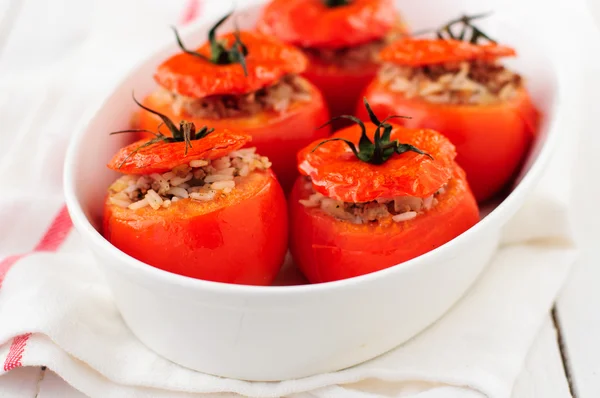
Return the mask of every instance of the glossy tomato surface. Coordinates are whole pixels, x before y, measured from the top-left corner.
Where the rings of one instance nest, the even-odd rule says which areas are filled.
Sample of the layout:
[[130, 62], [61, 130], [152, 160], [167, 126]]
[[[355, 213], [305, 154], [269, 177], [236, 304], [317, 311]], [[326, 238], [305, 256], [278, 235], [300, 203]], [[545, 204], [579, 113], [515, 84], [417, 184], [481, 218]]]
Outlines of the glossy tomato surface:
[[201, 139], [192, 139], [188, 145], [185, 141], [175, 142], [155, 142], [150, 138], [143, 138], [119, 150], [109, 162], [107, 168], [126, 174], [147, 174], [167, 172], [180, 165], [188, 163], [193, 160], [213, 160], [225, 156], [231, 152], [241, 148], [252, 138], [246, 134], [233, 132], [223, 129], [218, 131], [214, 131]]
[[303, 47], [326, 48], [332, 49], [352, 46], [383, 38], [393, 27], [397, 22], [396, 12], [393, 0], [353, 0], [344, 5], [328, 7], [323, 0], [271, 0], [265, 7], [262, 14], [257, 23], [257, 30], [265, 34], [274, 36], [288, 43]]
[[[428, 128], [436, 130], [447, 136], [456, 147], [458, 155], [456, 159], [466, 172], [469, 184], [478, 201], [482, 202], [494, 196], [511, 180], [522, 163], [537, 130], [539, 115], [526, 90], [521, 88], [513, 99], [493, 105], [473, 105], [433, 104], [417, 98], [407, 98], [401, 93], [390, 92], [387, 87], [376, 80], [369, 85], [364, 94], [376, 114], [384, 117], [392, 114], [410, 116], [412, 119], [399, 119], [395, 121], [411, 128]], [[364, 120], [369, 120], [366, 113], [360, 105], [356, 111], [357, 116]]]
[[[283, 43], [274, 37], [270, 37], [253, 32], [240, 32], [240, 39], [244, 44], [248, 51], [245, 61], [245, 71], [240, 63], [216, 64], [207, 60], [182, 52], [171, 57], [160, 65], [154, 77], [156, 82], [169, 91], [192, 98], [200, 98], [217, 95], [240, 95], [255, 91], [272, 84], [289, 74], [298, 74], [305, 70], [307, 61], [302, 52], [293, 46]], [[235, 41], [235, 34], [229, 33], [219, 36], [219, 41], [229, 48]], [[206, 43], [196, 50], [204, 56], [210, 58], [212, 49], [210, 43]]]
[[381, 51], [380, 58], [383, 62], [407, 66], [422, 66], [447, 63], [478, 60], [487, 61], [494, 61], [499, 58], [516, 56], [516, 52], [513, 48], [495, 43], [472, 43], [467, 41], [450, 39], [427, 39], [411, 37], [404, 37], [394, 42]]
[[366, 224], [355, 224], [337, 219], [317, 208], [304, 207], [298, 200], [307, 198], [313, 192], [310, 185], [305, 178], [298, 178], [289, 200], [290, 214], [290, 249], [295, 262], [311, 283], [319, 283], [355, 277], [387, 268], [419, 256], [444, 244], [462, 233], [478, 222], [479, 216], [477, 204], [465, 180], [464, 173], [460, 168], [456, 168], [453, 177], [444, 193], [437, 196], [439, 203], [430, 210], [409, 221], [395, 222], [390, 219]]
[[[186, 114], [176, 114], [173, 110], [170, 100], [159, 94], [153, 94], [145, 99], [144, 105], [166, 115], [173, 120], [177, 121], [183, 119], [194, 122], [198, 129], [205, 125], [219, 129], [225, 128], [249, 134], [253, 138], [246, 146], [257, 148], [257, 153], [268, 157], [273, 164], [273, 169], [286, 193], [290, 190], [298, 173], [296, 167], [296, 154], [298, 150], [314, 140], [328, 136], [330, 132], [330, 127], [318, 128], [329, 120], [329, 114], [321, 93], [312, 85], [311, 92], [312, 99], [308, 102], [297, 102], [283, 112], [266, 111], [247, 117], [235, 117], [218, 119], [196, 118]], [[148, 112], [141, 112], [138, 116], [137, 127], [155, 132], [160, 122], [158, 117]], [[168, 135], [168, 130], [162, 126], [161, 133]]]
[[411, 145], [422, 152], [407, 151], [400, 154], [394, 154], [381, 164], [374, 164], [359, 160], [345, 140], [359, 146], [362, 138], [362, 129], [364, 125], [365, 137], [373, 141], [377, 126], [369, 121], [360, 125], [356, 124], [336, 132], [329, 142], [315, 141], [298, 153], [298, 169], [304, 175], [309, 176], [315, 190], [324, 196], [345, 202], [368, 202], [383, 198], [390, 198], [398, 196], [412, 196], [424, 198], [434, 194], [451, 178], [455, 165], [454, 159], [456, 155], [455, 148], [448, 139], [436, 131], [428, 129], [411, 129], [389, 122], [389, 141]]
[[[320, 89], [326, 101], [331, 117], [343, 115], [352, 115], [360, 99], [361, 94], [365, 88], [376, 76], [380, 64], [370, 61], [359, 65], [349, 66], [345, 66], [334, 63], [325, 62], [317, 57], [308, 55], [309, 64], [303, 76]], [[333, 127], [337, 128], [350, 124], [345, 121], [336, 121]]]
[[104, 212], [103, 234], [108, 241], [127, 254], [148, 264], [166, 271], [194, 278], [227, 283], [254, 285], [271, 285], [282, 264], [287, 248], [287, 215], [284, 195], [272, 172], [253, 172], [241, 181], [230, 194], [207, 202], [199, 202], [186, 199], [173, 203], [170, 207], [157, 210], [147, 207], [135, 210], [119, 207], [106, 202]]

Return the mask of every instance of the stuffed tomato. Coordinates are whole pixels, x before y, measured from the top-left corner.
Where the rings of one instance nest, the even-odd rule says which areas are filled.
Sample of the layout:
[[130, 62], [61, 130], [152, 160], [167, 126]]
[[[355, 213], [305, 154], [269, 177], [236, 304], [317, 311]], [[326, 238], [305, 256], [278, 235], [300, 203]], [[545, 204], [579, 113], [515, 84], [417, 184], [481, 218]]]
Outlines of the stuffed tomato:
[[177, 274], [217, 282], [254, 285], [270, 285], [282, 265], [287, 248], [287, 211], [283, 192], [271, 169], [269, 159], [256, 153], [254, 148], [242, 148], [252, 139], [247, 133], [235, 133], [225, 129], [214, 131], [205, 127], [197, 132], [193, 123], [183, 122], [177, 127], [161, 114], [172, 136], [158, 134], [152, 139], [143, 139], [124, 148], [115, 155], [107, 167], [125, 174], [110, 186], [104, 209], [103, 236], [116, 247], [127, 254], [152, 266]]
[[323, 92], [332, 115], [349, 114], [353, 112], [362, 91], [375, 75], [379, 66], [377, 55], [385, 44], [407, 31], [391, 0], [273, 0], [266, 7], [256, 27], [259, 31], [279, 38], [288, 43], [299, 46], [309, 58], [309, 66], [303, 75]]
[[[315, 139], [327, 136], [329, 131], [315, 129], [329, 119], [328, 110], [319, 90], [300, 75], [306, 68], [307, 59], [299, 50], [276, 39], [256, 33], [243, 31], [216, 36], [215, 31], [227, 16], [215, 25], [209, 35], [209, 41], [194, 51], [187, 49], [177, 34], [177, 40], [183, 52], [173, 56], [160, 65], [155, 75], [155, 79], [160, 88], [145, 99], [144, 104], [176, 120], [183, 119], [191, 121], [200, 126], [206, 124], [218, 129], [226, 128], [247, 133], [252, 136], [252, 145], [273, 162], [273, 169], [284, 188], [289, 189], [297, 175], [295, 157], [298, 150]], [[141, 113], [138, 119], [138, 128], [154, 130], [160, 121], [155, 115]], [[169, 134], [168, 129], [163, 129], [164, 134]]]
[[374, 272], [404, 262], [436, 248], [456, 237], [479, 221], [479, 209], [462, 170], [455, 162], [455, 148], [444, 136], [430, 129], [411, 129], [379, 120], [371, 113], [372, 123], [364, 123], [356, 119], [357, 125], [338, 131], [327, 141], [316, 141], [301, 151], [298, 156], [300, 173], [304, 175], [297, 180], [289, 200], [291, 229], [290, 248], [294, 260], [311, 283], [340, 280]]
[[[381, 51], [383, 65], [378, 75], [367, 88], [364, 94], [376, 112], [381, 115], [396, 114], [409, 115], [413, 118], [403, 120], [402, 124], [408, 127], [435, 129], [449, 138], [457, 148], [457, 161], [465, 170], [471, 187], [478, 201], [485, 201], [500, 191], [514, 176], [528, 150], [537, 129], [539, 115], [527, 91], [520, 75], [499, 63], [500, 58], [516, 55], [514, 49], [491, 42], [481, 43], [477, 40], [466, 41], [453, 36], [449, 38], [431, 39], [403, 38]], [[368, 117], [360, 106], [356, 114], [362, 118]]]

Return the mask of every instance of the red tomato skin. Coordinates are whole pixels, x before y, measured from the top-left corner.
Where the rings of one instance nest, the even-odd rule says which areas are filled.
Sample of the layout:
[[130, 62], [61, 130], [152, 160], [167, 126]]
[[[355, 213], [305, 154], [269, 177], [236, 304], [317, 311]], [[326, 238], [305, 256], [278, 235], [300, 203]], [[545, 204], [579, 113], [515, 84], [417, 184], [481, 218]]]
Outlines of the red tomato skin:
[[[241, 40], [248, 49], [246, 60], [246, 67], [247, 75], [239, 63], [224, 64], [215, 64], [206, 60], [181, 52], [174, 55], [160, 64], [154, 77], [156, 82], [167, 90], [189, 97], [196, 98], [218, 95], [239, 95], [258, 90], [272, 84], [288, 74], [298, 74], [305, 70], [307, 61], [302, 52], [294, 46], [282, 43], [274, 37], [259, 34], [255, 32], [241, 31], [240, 36]], [[232, 32], [219, 36], [218, 40], [224, 43], [229, 48], [235, 40], [235, 36]], [[211, 45], [207, 41], [197, 51], [207, 57], [211, 58]]]
[[410, 37], [406, 37], [396, 41], [381, 51], [380, 58], [382, 62], [408, 66], [421, 66], [463, 61], [480, 60], [494, 61], [499, 58], [516, 56], [516, 51], [512, 48], [495, 43], [477, 44], [459, 40], [426, 39]]
[[296, 264], [311, 283], [320, 283], [350, 278], [384, 269], [409, 260], [439, 247], [467, 230], [479, 221], [479, 213], [477, 204], [466, 182], [463, 171], [457, 167], [454, 177], [445, 193], [439, 196], [440, 201], [434, 208], [412, 220], [398, 223], [391, 221], [387, 223], [358, 225], [340, 221], [318, 209], [304, 207], [298, 200], [307, 197], [312, 191], [306, 187], [306, 180], [300, 178], [296, 183], [289, 200], [290, 216], [290, 250]]
[[210, 281], [249, 285], [270, 285], [279, 271], [287, 251], [287, 210], [283, 193], [273, 174], [269, 171], [262, 179], [259, 188], [228, 205], [203, 214], [197, 211], [195, 202], [184, 200], [172, 204], [170, 208], [157, 211], [147, 208], [134, 211], [117, 207], [105, 204], [103, 235], [117, 248], [140, 261], [172, 273]]
[[[410, 116], [412, 119], [394, 119], [396, 123], [412, 128], [429, 128], [444, 134], [456, 147], [458, 154], [456, 160], [466, 172], [469, 184], [476, 198], [480, 202], [490, 199], [509, 183], [516, 173], [529, 149], [538, 127], [539, 114], [526, 90], [521, 88], [514, 99], [500, 104], [480, 106], [473, 105], [434, 104], [418, 99], [406, 99], [402, 93], [393, 93], [377, 81], [373, 81], [366, 89], [364, 94], [375, 113], [381, 118], [392, 114]], [[369, 120], [364, 107], [358, 106], [355, 114], [363, 120]]]
[[[371, 81], [375, 78], [379, 65], [373, 62], [367, 62], [362, 65], [350, 68], [331, 63], [326, 63], [321, 60], [317, 59], [313, 56], [309, 56], [309, 64], [303, 76], [320, 89], [327, 103], [331, 117], [343, 115], [353, 115], [355, 109], [360, 101], [361, 94]], [[344, 121], [336, 121], [334, 124], [334, 130], [351, 123]]]
[[347, 5], [336, 7], [327, 7], [322, 0], [272, 0], [263, 9], [256, 26], [257, 30], [266, 35], [277, 37], [285, 42], [302, 47], [327, 48], [337, 48], [353, 46], [382, 38], [392, 29], [397, 21], [395, 6], [393, 0], [354, 0]]
[[[298, 174], [296, 160], [296, 153], [302, 148], [317, 139], [328, 137], [331, 132], [331, 127], [327, 126], [317, 129], [328, 121], [330, 117], [326, 105], [320, 92], [316, 87], [311, 87], [312, 100], [308, 102], [295, 104], [286, 111], [279, 113], [266, 111], [249, 117], [214, 119], [194, 118], [184, 114], [180, 115], [174, 113], [170, 103], [165, 102], [158, 96], [150, 95], [144, 101], [144, 105], [166, 115], [174, 121], [178, 121], [182, 119], [193, 122], [198, 129], [205, 125], [219, 129], [225, 128], [234, 131], [250, 134], [253, 139], [245, 146], [250, 147], [256, 147], [259, 154], [268, 157], [273, 164], [273, 169], [285, 192], [289, 192]], [[147, 112], [142, 112], [138, 115], [137, 128], [155, 131], [160, 121], [157, 117]], [[160, 131], [166, 135], [170, 135], [164, 127]], [[151, 136], [147, 134], [141, 136], [146, 138]]]

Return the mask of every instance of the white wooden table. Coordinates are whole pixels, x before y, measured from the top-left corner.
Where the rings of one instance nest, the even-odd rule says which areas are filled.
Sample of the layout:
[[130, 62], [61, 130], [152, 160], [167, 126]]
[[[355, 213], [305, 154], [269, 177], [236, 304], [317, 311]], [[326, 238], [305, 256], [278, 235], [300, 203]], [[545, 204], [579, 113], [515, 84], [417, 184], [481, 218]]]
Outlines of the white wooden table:
[[[597, 176], [600, 172], [600, 136], [594, 127], [581, 138], [575, 185], [575, 225], [581, 253], [575, 270], [547, 319], [529, 355], [513, 392], [513, 398], [600, 398], [600, 260], [597, 249], [600, 238], [600, 214], [594, 208], [600, 196], [600, 184]], [[67, 30], [82, 29], [75, 24], [65, 28], [61, 22], [66, 18], [72, 19], [77, 12], [90, 12], [90, 3], [94, 3], [94, 18], [108, 17], [112, 9], [98, 0], [55, 0], [50, 7], [50, 0], [0, 0], [0, 109], [9, 105], [10, 93], [2, 92], [2, 80], [19, 79], [29, 82], [38, 82], [41, 90], [53, 73], [45, 75], [32, 64], [33, 58], [30, 42], [43, 43], [44, 49], [36, 49], [39, 57], [47, 57], [51, 64], [50, 70], [62, 68], [60, 52], [73, 50], [79, 44]], [[45, 398], [62, 397], [84, 397], [51, 371], [43, 368], [19, 368], [0, 378], [0, 397]], [[600, 103], [600, 78], [589, 82], [588, 109], [581, 112], [598, 113], [596, 104]], [[137, 10], [122, 3], [119, 15], [110, 15], [115, 24], [125, 24], [129, 15], [133, 15]], [[130, 52], [128, 47], [112, 49], [124, 64], [135, 62], [137, 55]], [[105, 81], [110, 81], [118, 73], [115, 68], [111, 69], [111, 60], [107, 60], [97, 68], [103, 68]], [[0, 159], [12, 136], [0, 134]], [[162, 17], [174, 21], [183, 0], [177, 0], [180, 4], [170, 12], [162, 13]], [[591, 10], [600, 22], [600, 1], [589, 0]], [[147, 0], [145, 7], [161, 7], [160, 0]], [[600, 116], [591, 116], [589, 126], [600, 126]], [[78, 76], [83, 81], [93, 75], [84, 74]], [[136, 40], [133, 32], [128, 41]]]

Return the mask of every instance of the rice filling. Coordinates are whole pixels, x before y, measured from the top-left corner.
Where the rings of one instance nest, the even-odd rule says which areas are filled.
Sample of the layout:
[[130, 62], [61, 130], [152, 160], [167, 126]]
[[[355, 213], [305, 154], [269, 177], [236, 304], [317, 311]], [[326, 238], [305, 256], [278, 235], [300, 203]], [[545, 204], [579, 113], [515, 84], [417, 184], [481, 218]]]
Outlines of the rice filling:
[[[313, 190], [313, 192], [308, 199], [303, 199], [299, 201], [304, 206], [310, 208], [319, 208], [326, 213], [340, 220], [347, 221], [356, 224], [362, 224], [381, 221], [390, 218], [395, 222], [401, 222], [410, 220], [431, 209], [437, 205], [438, 201], [437, 197], [445, 192], [446, 188], [445, 185], [432, 195], [425, 198], [402, 196], [391, 198], [379, 198], [374, 201], [358, 203], [345, 202], [327, 197]], [[313, 185], [309, 182], [310, 188]]]
[[172, 104], [173, 111], [179, 115], [187, 115], [192, 117], [218, 119], [222, 118], [250, 116], [266, 110], [282, 112], [288, 109], [292, 104], [312, 101], [311, 86], [307, 81], [297, 75], [288, 75], [272, 85], [244, 95], [219, 95], [202, 98], [193, 98], [180, 95], [163, 89], [159, 94], [168, 98]]
[[507, 69], [498, 63], [483, 61], [448, 63], [437, 65], [431, 65], [419, 67], [402, 66], [391, 64], [385, 64], [381, 69], [378, 76], [378, 80], [389, 88], [391, 92], [403, 93], [406, 98], [413, 98], [418, 97], [432, 103], [457, 104], [472, 104], [479, 105], [496, 103], [512, 99], [522, 85], [522, 79], [520, 75]]
[[109, 189], [109, 202], [117, 206], [134, 210], [149, 206], [156, 210], [170, 207], [172, 203], [185, 199], [189, 199], [197, 201], [209, 201], [214, 199], [219, 195], [226, 195], [233, 191], [240, 180], [257, 170], [265, 170], [271, 167], [271, 162], [265, 157], [255, 153], [256, 148], [247, 148], [234, 151], [223, 157], [213, 160], [193, 160], [186, 164], [180, 165], [168, 172], [161, 174], [156, 173], [148, 175], [124, 175], [113, 183]]

